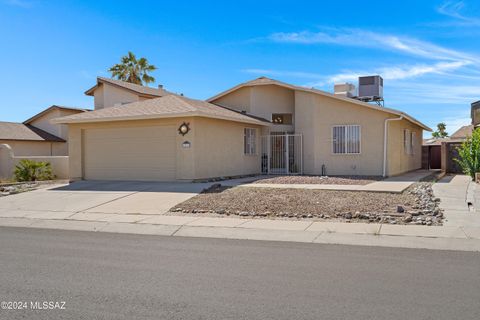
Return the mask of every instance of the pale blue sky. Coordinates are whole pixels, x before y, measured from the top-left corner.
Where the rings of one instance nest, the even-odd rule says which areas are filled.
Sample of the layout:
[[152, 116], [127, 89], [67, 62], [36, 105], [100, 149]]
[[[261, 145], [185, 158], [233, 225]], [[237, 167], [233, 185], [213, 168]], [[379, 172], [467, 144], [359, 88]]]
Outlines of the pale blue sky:
[[107, 69], [129, 50], [148, 59], [160, 69], [152, 75], [168, 89], [195, 98], [204, 99], [239, 83], [263, 75], [294, 84], [312, 86], [332, 92], [334, 82], [354, 81], [358, 75], [379, 74], [384, 77], [386, 106], [405, 111], [432, 127], [440, 121], [445, 121], [450, 132], [469, 121], [469, 104], [480, 98], [480, 1], [474, 1], [275, 1], [245, 1], [239, 2], [211, 1], [206, 4], [202, 1], [76, 1], [0, 0], [0, 86], [2, 95], [0, 121], [22, 121], [53, 104], [92, 108], [93, 100], [82, 93], [94, 84], [96, 75], [108, 76]]

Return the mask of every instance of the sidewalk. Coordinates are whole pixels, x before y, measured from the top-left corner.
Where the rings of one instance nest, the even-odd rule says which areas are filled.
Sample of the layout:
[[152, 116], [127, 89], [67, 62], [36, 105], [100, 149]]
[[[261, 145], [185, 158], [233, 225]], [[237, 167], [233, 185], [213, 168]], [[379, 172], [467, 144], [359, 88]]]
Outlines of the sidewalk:
[[438, 182], [433, 185], [433, 190], [436, 197], [441, 198], [440, 206], [444, 211], [444, 218], [445, 216], [444, 226], [465, 227], [465, 228], [476, 227], [480, 227], [480, 188], [477, 188], [477, 184], [473, 183], [469, 176], [461, 175], [457, 175], [453, 176], [446, 176]]
[[428, 176], [432, 175], [432, 171], [424, 170], [416, 170], [418, 171], [409, 172], [402, 175], [371, 183], [364, 185], [316, 184], [281, 184], [259, 183], [250, 183], [239, 185], [241, 187], [269, 188], [288, 189], [299, 189], [322, 190], [353, 191], [380, 192], [397, 193], [401, 193], [414, 183], [420, 181]]
[[316, 222], [252, 219], [172, 216], [156, 216], [143, 219], [134, 215], [124, 215], [125, 222], [117, 222], [119, 215], [96, 214], [76, 214], [66, 217], [60, 212], [55, 213], [57, 218], [49, 217], [42, 212], [42, 218], [33, 212], [29, 212], [27, 216], [20, 217], [20, 213], [11, 212], [12, 217], [6, 217], [0, 218], [0, 226], [74, 230], [171, 236], [256, 240], [281, 241], [333, 244], [433, 249], [442, 250], [480, 251], [480, 227], [467, 227], [443, 226], [439, 227], [369, 224], [359, 223]]

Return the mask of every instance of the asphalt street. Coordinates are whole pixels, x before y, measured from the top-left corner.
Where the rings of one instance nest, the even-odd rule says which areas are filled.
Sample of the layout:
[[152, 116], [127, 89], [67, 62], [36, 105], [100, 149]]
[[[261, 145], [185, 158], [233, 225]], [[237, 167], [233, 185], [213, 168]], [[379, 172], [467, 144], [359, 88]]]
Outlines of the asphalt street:
[[186, 238], [0, 227], [0, 319], [267, 319], [480, 319], [480, 253], [468, 252], [310, 244], [259, 241]]

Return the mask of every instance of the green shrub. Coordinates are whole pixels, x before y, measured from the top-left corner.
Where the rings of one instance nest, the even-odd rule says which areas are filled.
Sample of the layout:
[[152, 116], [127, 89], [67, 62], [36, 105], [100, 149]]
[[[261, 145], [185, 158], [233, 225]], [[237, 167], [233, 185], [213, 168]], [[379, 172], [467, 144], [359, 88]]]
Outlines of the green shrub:
[[55, 177], [52, 172], [51, 164], [48, 162], [39, 162], [27, 159], [23, 159], [16, 165], [14, 173], [16, 181], [28, 181], [47, 180], [51, 180]]
[[480, 172], [480, 130], [476, 128], [473, 132], [471, 137], [467, 137], [467, 139], [463, 142], [461, 146], [457, 148], [458, 154], [458, 158], [453, 158], [460, 166], [465, 174], [470, 175], [474, 179], [476, 173]]

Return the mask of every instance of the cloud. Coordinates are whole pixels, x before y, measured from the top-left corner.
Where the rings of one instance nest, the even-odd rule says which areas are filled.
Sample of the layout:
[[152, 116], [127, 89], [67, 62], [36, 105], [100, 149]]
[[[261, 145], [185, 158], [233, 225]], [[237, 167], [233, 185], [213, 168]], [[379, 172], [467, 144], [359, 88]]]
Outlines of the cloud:
[[460, 60], [470, 60], [480, 62], [480, 58], [469, 54], [442, 47], [431, 43], [408, 37], [377, 33], [365, 30], [341, 28], [343, 29], [331, 29], [329, 34], [325, 31], [317, 32], [305, 31], [288, 33], [280, 32], [271, 34], [266, 38], [270, 41], [278, 43], [285, 43], [309, 45], [320, 44], [331, 44], [347, 46], [363, 47], [377, 49], [386, 49], [400, 53], [406, 54], [433, 60]]
[[445, 1], [441, 6], [437, 7], [437, 12], [443, 15], [447, 16], [456, 20], [455, 24], [463, 26], [480, 26], [480, 19], [466, 16], [462, 14], [465, 4], [463, 1]]
[[[307, 31], [293, 32], [276, 32], [258, 41], [267, 41], [281, 44], [301, 46], [311, 46], [320, 45], [360, 47], [376, 51], [387, 50], [401, 56], [405, 56], [404, 62], [401, 57], [395, 57], [396, 63], [386, 63], [379, 59], [376, 66], [365, 68], [366, 65], [372, 66], [372, 62], [359, 61], [356, 67], [352, 65], [351, 69], [341, 70], [337, 73], [327, 74], [312, 73], [308, 70], [283, 70], [264, 68], [253, 68], [241, 70], [245, 72], [270, 76], [298, 78], [300, 83], [307, 87], [317, 87], [324, 90], [332, 91], [334, 83], [351, 82], [356, 84], [359, 76], [380, 74], [386, 81], [385, 86], [386, 104], [391, 107], [407, 111], [425, 120], [429, 125], [433, 126], [442, 121], [447, 124], [448, 130], [452, 133], [463, 125], [470, 123], [469, 115], [470, 103], [480, 99], [480, 56], [475, 53], [470, 53], [459, 50], [454, 50], [434, 43], [403, 35], [377, 33], [366, 30], [339, 28], [324, 28], [318, 32]], [[414, 63], [410, 57], [414, 57]]]
[[318, 86], [320, 87], [329, 84], [353, 81], [357, 80], [359, 76], [377, 74], [381, 75], [384, 80], [400, 80], [417, 77], [430, 74], [443, 74], [448, 71], [453, 71], [468, 65], [472, 63], [468, 61], [451, 61], [446, 62], [439, 62], [431, 65], [419, 64], [411, 66], [397, 66], [377, 68], [372, 70], [355, 71], [349, 72], [344, 72], [324, 77], [322, 80], [316, 83], [308, 83], [307, 86]]
[[32, 7], [33, 6], [33, 2], [25, 0], [3, 0], [2, 2], [7, 5], [19, 7], [27, 9]]
[[[305, 74], [304, 79], [319, 79], [315, 81], [306, 82], [306, 86], [324, 87], [341, 82], [354, 82], [359, 76], [379, 74], [386, 80], [399, 80], [413, 79], [425, 76], [441, 75], [445, 77], [455, 77], [456, 79], [479, 80], [480, 70], [480, 56], [448, 48], [429, 42], [407, 36], [372, 32], [367, 30], [346, 28], [325, 28], [318, 32], [305, 31], [295, 32], [279, 32], [271, 34], [265, 39], [277, 43], [305, 45], [327, 44], [341, 46], [349, 46], [369, 48], [376, 50], [382, 50], [387, 49], [398, 54], [422, 58], [423, 63], [409, 64], [403, 63], [370, 69], [344, 70], [336, 74], [327, 75]], [[247, 69], [246, 72], [270, 75], [301, 77], [305, 72], [299, 71], [287, 71], [256, 69]], [[439, 10], [453, 14], [463, 7], [463, 3], [452, 4], [447, 2]]]
[[[409, 103], [436, 104], [434, 105], [451, 104], [464, 105], [468, 110], [470, 103], [480, 99], [480, 84], [476, 83], [467, 83], [465, 84], [457, 83], [422, 81], [414, 81], [404, 82], [402, 81], [390, 83], [388, 89], [392, 91], [392, 97], [388, 100], [396, 104]], [[451, 113], [451, 109], [447, 112]]]

